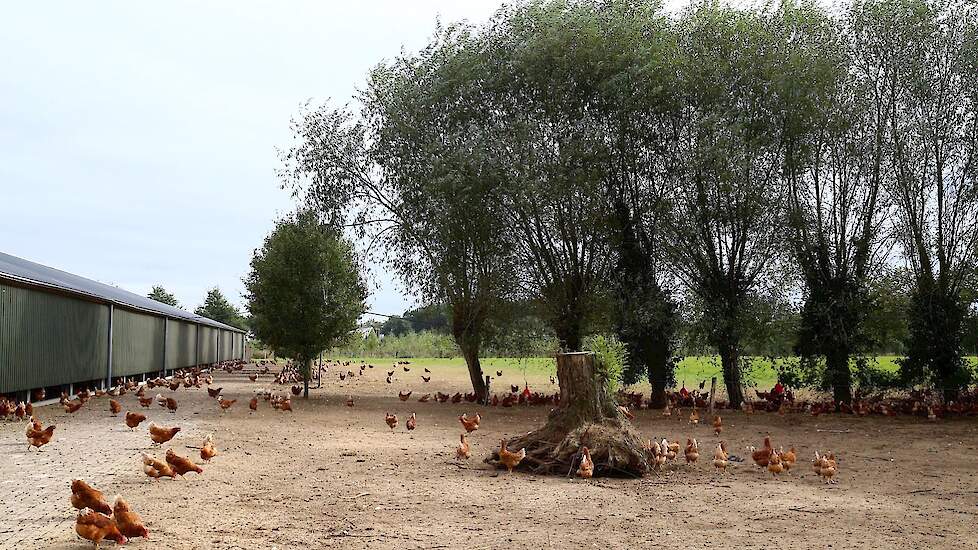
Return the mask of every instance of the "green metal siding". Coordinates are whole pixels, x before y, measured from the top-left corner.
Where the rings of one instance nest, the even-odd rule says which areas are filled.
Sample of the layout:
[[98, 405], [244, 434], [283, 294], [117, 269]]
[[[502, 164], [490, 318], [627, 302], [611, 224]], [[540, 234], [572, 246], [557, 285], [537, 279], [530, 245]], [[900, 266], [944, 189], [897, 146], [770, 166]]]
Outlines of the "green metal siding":
[[107, 370], [109, 307], [55, 294], [0, 284], [0, 393], [10, 392], [104, 378]]
[[196, 332], [197, 328], [196, 324], [171, 319], [167, 323], [166, 368], [170, 370], [193, 366], [195, 361]]
[[131, 376], [144, 373], [157, 372], [163, 369], [164, 318], [114, 308], [113, 330], [112, 377]]
[[241, 345], [242, 339], [241, 335], [236, 332], [230, 337], [232, 338], [231, 355], [231, 359], [241, 359]]
[[199, 361], [202, 365], [216, 362], [217, 344], [217, 329], [211, 327], [199, 326], [200, 331], [199, 344], [200, 344]]
[[234, 343], [234, 339], [236, 334], [230, 331], [221, 331], [221, 340], [220, 344], [221, 350], [221, 361], [233, 359]]

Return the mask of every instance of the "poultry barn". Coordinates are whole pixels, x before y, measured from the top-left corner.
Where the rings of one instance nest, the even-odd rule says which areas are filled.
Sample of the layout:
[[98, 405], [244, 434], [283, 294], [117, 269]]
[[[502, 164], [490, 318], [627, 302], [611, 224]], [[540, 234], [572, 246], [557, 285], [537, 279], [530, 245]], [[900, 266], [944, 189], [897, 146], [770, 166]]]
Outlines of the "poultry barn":
[[233, 359], [243, 359], [245, 352], [245, 334], [241, 330], [112, 286], [0, 252], [0, 395], [27, 401], [57, 397], [62, 390], [72, 393], [76, 387], [104, 388], [117, 378], [164, 374], [175, 369]]

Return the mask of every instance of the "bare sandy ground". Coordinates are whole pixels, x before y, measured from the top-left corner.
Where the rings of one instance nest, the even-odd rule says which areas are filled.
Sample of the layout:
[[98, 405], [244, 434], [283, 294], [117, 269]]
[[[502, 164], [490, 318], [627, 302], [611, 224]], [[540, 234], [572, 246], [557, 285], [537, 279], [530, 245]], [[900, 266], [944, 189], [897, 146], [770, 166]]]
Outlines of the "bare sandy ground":
[[[243, 375], [219, 375], [215, 384], [240, 401], [225, 415], [203, 389], [172, 392], [180, 407], [175, 415], [154, 406], [149, 419], [184, 429], [169, 445], [147, 451], [161, 457], [166, 447], [195, 458], [205, 433], [213, 433], [220, 454], [198, 476], [155, 482], [142, 475], [139, 453], [151, 447], [145, 424], [133, 434], [108, 412], [107, 398], [95, 400], [71, 417], [55, 406], [37, 411], [44, 424], [57, 424], [56, 439], [41, 452], [27, 451], [23, 423], [0, 424], [0, 548], [82, 549], [92, 545], [76, 536], [68, 486], [71, 478], [82, 477], [110, 496], [121, 493], [144, 518], [152, 537], [130, 541], [132, 548], [204, 549], [301, 548], [779, 548], [978, 548], [978, 418], [929, 423], [908, 417], [895, 419], [725, 413], [723, 437], [736, 455], [770, 433], [776, 445], [795, 446], [801, 458], [795, 472], [778, 480], [747, 463], [735, 464], [727, 475], [716, 475], [705, 458], [717, 442], [711, 428], [663, 418], [657, 411], [638, 411], [635, 425], [647, 437], [698, 438], [705, 457], [698, 466], [671, 465], [663, 475], [636, 479], [580, 479], [499, 473], [481, 461], [502, 437], [527, 431], [544, 422], [546, 408], [483, 408], [465, 404], [417, 403], [421, 391], [465, 391], [466, 374], [456, 369], [434, 367], [431, 384], [423, 384], [415, 373], [398, 372], [394, 385], [383, 382], [390, 365], [379, 365], [362, 376], [341, 383], [334, 368], [308, 402], [295, 398], [293, 414], [275, 411], [262, 401], [258, 413], [250, 415], [246, 403], [256, 387], [270, 387], [268, 376], [253, 384]], [[480, 411], [483, 426], [472, 435], [473, 459], [460, 464], [453, 457], [459, 433], [458, 413]], [[809, 462], [814, 449], [835, 451], [839, 457], [839, 484], [826, 486], [810, 471]], [[393, 435], [384, 422], [385, 411], [397, 413], [401, 422]], [[403, 423], [412, 410], [418, 412], [418, 430], [407, 433]], [[395, 398], [399, 389], [414, 389], [410, 402]], [[520, 383], [515, 373], [505, 373], [498, 384]], [[126, 408], [138, 409], [135, 396], [122, 397]], [[350, 393], [356, 401], [352, 409], [343, 404]], [[530, 381], [547, 391], [548, 380]]]

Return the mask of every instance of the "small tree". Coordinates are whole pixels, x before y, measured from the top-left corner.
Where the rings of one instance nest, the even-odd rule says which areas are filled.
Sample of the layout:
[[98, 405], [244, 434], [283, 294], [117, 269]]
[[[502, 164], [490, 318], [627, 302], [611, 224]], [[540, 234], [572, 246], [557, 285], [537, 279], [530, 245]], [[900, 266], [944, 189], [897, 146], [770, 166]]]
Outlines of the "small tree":
[[208, 291], [203, 304], [197, 307], [194, 313], [201, 316], [232, 326], [243, 329], [247, 327], [244, 317], [240, 311], [225, 298], [217, 286]]
[[280, 220], [251, 261], [251, 272], [245, 280], [248, 296], [248, 308], [252, 316], [252, 329], [257, 337], [281, 354], [290, 357], [303, 367], [304, 397], [308, 397], [308, 383], [313, 359], [323, 350], [335, 345], [357, 328], [357, 320], [364, 313], [367, 289], [351, 244], [334, 229], [323, 225], [312, 212], [302, 212]]
[[147, 297], [158, 302], [179, 308], [180, 306], [179, 302], [174, 295], [170, 293], [161, 285], [154, 285], [149, 293]]
[[377, 352], [380, 347], [381, 343], [376, 331], [371, 329], [368, 333], [364, 339], [363, 346], [365, 351], [368, 356], [371, 356]]

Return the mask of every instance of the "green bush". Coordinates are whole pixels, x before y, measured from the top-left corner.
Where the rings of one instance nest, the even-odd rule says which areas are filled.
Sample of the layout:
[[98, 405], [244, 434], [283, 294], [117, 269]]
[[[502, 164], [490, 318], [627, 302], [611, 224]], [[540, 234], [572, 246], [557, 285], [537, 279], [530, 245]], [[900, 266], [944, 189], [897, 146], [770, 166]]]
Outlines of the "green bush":
[[584, 338], [583, 349], [595, 353], [595, 366], [598, 373], [603, 379], [609, 392], [613, 393], [617, 391], [623, 375], [628, 365], [628, 355], [626, 345], [612, 335], [595, 334]]
[[860, 389], [864, 394], [877, 391], [883, 391], [902, 388], [904, 385], [900, 372], [896, 371], [889, 371], [881, 368], [875, 359], [862, 356], [854, 358], [852, 369], [854, 386]]
[[378, 338], [373, 332], [364, 339], [358, 332], [343, 345], [333, 349], [333, 353], [343, 356], [356, 357], [376, 357], [409, 358], [423, 357], [448, 358], [458, 356], [460, 352], [452, 337], [445, 334], [433, 331], [424, 331], [420, 332], [411, 332], [398, 336], [391, 334]]
[[796, 390], [805, 388], [820, 391], [826, 391], [830, 388], [826, 385], [825, 362], [821, 357], [814, 356], [812, 357], [784, 357], [771, 360], [771, 364], [777, 375], [777, 381], [787, 388]]

